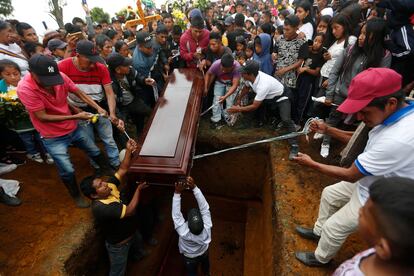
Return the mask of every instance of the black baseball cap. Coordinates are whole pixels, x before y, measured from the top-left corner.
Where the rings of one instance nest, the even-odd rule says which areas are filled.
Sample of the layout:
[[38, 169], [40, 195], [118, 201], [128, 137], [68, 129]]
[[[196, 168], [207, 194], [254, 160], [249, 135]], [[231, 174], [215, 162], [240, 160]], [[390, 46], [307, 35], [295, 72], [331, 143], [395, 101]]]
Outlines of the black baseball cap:
[[108, 66], [111, 70], [115, 70], [118, 66], [131, 66], [132, 64], [132, 59], [128, 58], [126, 58], [120, 54], [118, 53], [111, 53], [108, 57], [106, 62]]
[[50, 39], [47, 44], [47, 48], [51, 51], [53, 51], [57, 49], [62, 49], [66, 47], [67, 45], [67, 43], [59, 39]]
[[94, 44], [94, 43], [88, 40], [80, 40], [76, 45], [76, 53], [83, 56], [87, 57], [91, 62], [102, 62], [102, 58], [100, 57], [95, 45]]
[[136, 41], [138, 45], [141, 45], [145, 47], [146, 48], [151, 48], [152, 46], [152, 38], [148, 32], [146, 32], [140, 31], [142, 32], [137, 32], [136, 37]]
[[35, 54], [30, 58], [28, 62], [30, 71], [36, 75], [42, 85], [47, 87], [59, 85], [63, 84], [64, 80], [60, 74], [57, 64], [52, 57], [47, 56], [39, 54]]
[[260, 66], [258, 62], [254, 60], [250, 60], [246, 62], [244, 66], [240, 67], [239, 72], [242, 73], [257, 75], [260, 68]]
[[161, 24], [157, 26], [156, 31], [157, 34], [163, 33], [164, 34], [168, 34], [168, 30], [166, 26], [163, 24]]

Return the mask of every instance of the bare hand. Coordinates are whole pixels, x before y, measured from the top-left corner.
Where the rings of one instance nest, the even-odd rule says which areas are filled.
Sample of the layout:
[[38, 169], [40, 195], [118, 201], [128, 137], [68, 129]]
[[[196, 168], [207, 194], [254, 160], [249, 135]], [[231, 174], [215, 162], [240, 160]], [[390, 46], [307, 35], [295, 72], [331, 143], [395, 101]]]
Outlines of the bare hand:
[[175, 193], [180, 194], [181, 194], [184, 189], [185, 191], [186, 186], [186, 182], [183, 181], [179, 181], [175, 183]]
[[327, 52], [323, 54], [323, 58], [327, 61], [331, 59], [332, 59], [332, 58], [329, 52]]
[[309, 127], [312, 132], [314, 132], [322, 134], [326, 134], [326, 133], [328, 126], [324, 121], [320, 120], [312, 120]]
[[272, 53], [272, 60], [275, 61], [276, 61], [278, 56], [277, 53]]
[[198, 67], [200, 71], [203, 71], [206, 67], [206, 60], [205, 59], [200, 62]]
[[98, 114], [103, 117], [108, 117], [108, 112], [104, 109], [100, 107], [100, 108], [97, 109]]
[[327, 78], [324, 82], [323, 80], [322, 87], [326, 89], [328, 85], [328, 80]]
[[138, 192], [148, 187], [148, 184], [145, 182], [139, 182], [137, 187], [136, 191], [138, 191]]
[[235, 105], [231, 106], [232, 107], [226, 109], [227, 111], [227, 112], [231, 113], [235, 113], [240, 112], [240, 106], [238, 105]]
[[188, 176], [187, 179], [187, 185], [191, 188], [189, 189], [194, 189], [196, 186], [194, 179], [190, 176]]
[[299, 152], [297, 157], [294, 157], [294, 159], [292, 159], [302, 165], [309, 166], [310, 166], [316, 162], [308, 155], [303, 153], [301, 153]]
[[118, 120], [118, 124], [116, 125], [118, 129], [122, 132], [126, 131], [125, 130], [125, 124], [123, 120], [119, 119]]
[[193, 52], [193, 58], [198, 60], [201, 59], [202, 55], [203, 54], [199, 53], [195, 52], [194, 54]]
[[126, 145], [126, 149], [132, 152], [134, 152], [137, 148], [137, 144], [134, 140], [130, 139], [129, 139]]
[[324, 105], [325, 104], [327, 106], [331, 106], [332, 104], [332, 100], [328, 99], [325, 99]]
[[72, 50], [76, 48], [77, 40], [78, 42], [78, 37], [76, 36], [70, 36], [66, 38], [66, 41], [68, 45], [67, 48], [67, 50]]
[[90, 11], [87, 4], [82, 4], [82, 7], [86, 14], [87, 15], [91, 14], [90, 13]]
[[226, 99], [226, 97], [224, 96], [220, 96], [218, 102], [219, 103], [223, 103]]
[[91, 120], [94, 114], [87, 112], [84, 111], [80, 112], [75, 115], [76, 119], [83, 120]]
[[151, 78], [146, 78], [144, 81], [146, 85], [153, 86], [155, 84], [155, 80]]
[[306, 71], [308, 67], [299, 67], [297, 70], [299, 74], [303, 74], [302, 73], [306, 72]]
[[276, 75], [280, 77], [282, 76], [287, 72], [285, 68], [282, 68], [276, 71]]

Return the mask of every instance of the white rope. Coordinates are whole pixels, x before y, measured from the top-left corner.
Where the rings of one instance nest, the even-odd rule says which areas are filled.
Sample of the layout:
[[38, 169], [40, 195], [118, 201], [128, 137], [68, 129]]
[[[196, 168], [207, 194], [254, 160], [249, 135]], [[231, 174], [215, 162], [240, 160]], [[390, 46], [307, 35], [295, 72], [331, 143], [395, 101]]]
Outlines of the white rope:
[[287, 134], [262, 140], [257, 141], [237, 146], [205, 154], [200, 154], [193, 157], [193, 160], [195, 160], [210, 156], [217, 155], [222, 153], [239, 149], [243, 149], [246, 148], [260, 144], [267, 143], [275, 141], [284, 140], [296, 137], [303, 135], [307, 135], [310, 131], [310, 126], [311, 122], [315, 120], [319, 120], [319, 118], [315, 117], [317, 118], [309, 118], [306, 122], [301, 132], [294, 132]]

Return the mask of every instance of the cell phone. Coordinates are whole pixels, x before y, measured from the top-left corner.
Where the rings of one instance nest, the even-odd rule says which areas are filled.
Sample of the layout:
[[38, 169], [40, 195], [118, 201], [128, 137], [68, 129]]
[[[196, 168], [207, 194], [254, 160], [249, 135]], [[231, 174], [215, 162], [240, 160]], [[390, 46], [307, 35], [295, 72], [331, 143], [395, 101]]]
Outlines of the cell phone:
[[82, 5], [87, 5], [87, 1], [86, 0], [82, 0]]

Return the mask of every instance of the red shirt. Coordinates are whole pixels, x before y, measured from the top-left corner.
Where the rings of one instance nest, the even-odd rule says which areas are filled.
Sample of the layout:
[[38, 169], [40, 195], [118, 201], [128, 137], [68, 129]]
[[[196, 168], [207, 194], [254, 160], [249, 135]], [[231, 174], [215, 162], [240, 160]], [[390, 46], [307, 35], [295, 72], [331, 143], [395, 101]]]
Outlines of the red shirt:
[[65, 82], [61, 85], [54, 86], [55, 95], [53, 95], [43, 89], [32, 79], [31, 74], [27, 74], [19, 83], [17, 89], [17, 93], [19, 98], [28, 111], [33, 125], [42, 137], [49, 138], [61, 137], [74, 131], [77, 126], [77, 120], [69, 120], [57, 122], [42, 122], [35, 116], [34, 112], [45, 110], [46, 113], [52, 115], [72, 115], [67, 100], [68, 93], [78, 90], [76, 86], [64, 73], [60, 73]]
[[208, 47], [209, 43], [209, 31], [205, 29], [203, 29], [198, 41], [194, 40], [191, 33], [191, 29], [189, 29], [181, 36], [180, 41], [180, 54], [182, 59], [186, 61], [187, 67], [192, 68], [196, 68], [197, 64], [197, 60], [194, 60], [193, 55], [197, 50], [197, 48], [201, 48], [203, 50]]
[[[77, 68], [74, 63], [72, 58], [68, 58], [63, 60], [58, 63], [59, 71], [65, 73], [76, 85], [80, 89], [97, 102], [101, 102], [104, 98], [104, 93], [103, 86], [112, 84], [112, 81], [109, 72], [105, 65], [100, 63], [96, 63], [93, 69], [89, 71], [82, 71]], [[88, 105], [73, 94], [69, 95], [69, 99], [70, 103], [78, 107], [85, 107]]]

